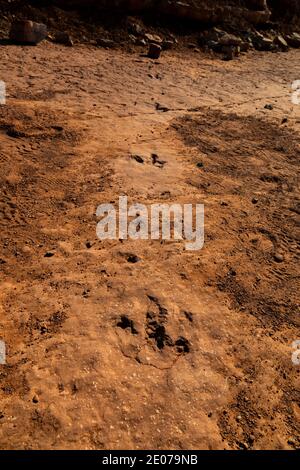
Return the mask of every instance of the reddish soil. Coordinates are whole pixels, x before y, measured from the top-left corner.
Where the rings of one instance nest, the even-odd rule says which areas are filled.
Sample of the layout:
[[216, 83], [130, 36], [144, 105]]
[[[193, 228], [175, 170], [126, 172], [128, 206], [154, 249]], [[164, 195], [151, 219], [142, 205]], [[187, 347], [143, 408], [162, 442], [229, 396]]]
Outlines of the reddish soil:
[[[0, 78], [7, 83], [7, 106], [0, 106], [0, 258], [1, 280], [0, 303], [0, 335], [7, 347], [7, 365], [0, 365], [0, 449], [288, 449], [300, 447], [300, 367], [292, 364], [292, 342], [300, 338], [298, 264], [299, 183], [298, 179], [300, 107], [291, 103], [291, 83], [300, 78], [299, 51], [281, 54], [251, 52], [229, 63], [194, 52], [165, 52], [157, 63], [140, 56], [139, 52], [108, 51], [86, 46], [67, 48], [46, 42], [36, 47], [1, 46]], [[205, 203], [205, 245], [201, 251], [186, 251], [184, 242], [138, 241], [99, 241], [96, 236], [96, 207], [103, 202], [117, 202], [121, 194], [127, 194], [130, 202]], [[152, 164], [152, 152], [166, 162], [162, 167]], [[133, 155], [142, 156], [143, 163], [138, 162]], [[134, 264], [130, 255], [141, 258]], [[167, 108], [161, 112], [156, 102]]]

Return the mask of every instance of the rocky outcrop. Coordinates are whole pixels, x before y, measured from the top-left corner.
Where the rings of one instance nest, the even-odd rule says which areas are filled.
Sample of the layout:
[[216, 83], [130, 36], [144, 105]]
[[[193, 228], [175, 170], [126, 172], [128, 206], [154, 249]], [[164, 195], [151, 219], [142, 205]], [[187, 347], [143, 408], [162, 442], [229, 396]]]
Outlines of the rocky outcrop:
[[270, 19], [272, 12], [275, 16], [287, 17], [292, 18], [297, 16], [300, 17], [300, 0], [183, 0], [179, 1], [175, 0], [56, 0], [52, 2], [64, 7], [85, 6], [93, 5], [101, 8], [105, 8], [109, 9], [114, 8], [128, 10], [132, 12], [139, 12], [147, 10], [153, 10], [164, 14], [196, 21], [216, 23], [229, 21], [233, 19], [244, 19], [254, 24], [264, 23]]
[[271, 13], [265, 3], [265, 7], [261, 10], [254, 10], [244, 7], [227, 4], [233, 2], [212, 2], [208, 1], [188, 2], [180, 2], [162, 1], [160, 7], [162, 12], [166, 14], [201, 22], [214, 23], [226, 22], [236, 18], [243, 19], [255, 24], [263, 23], [269, 20]]
[[35, 5], [39, 5], [52, 4], [64, 8], [74, 8], [81, 7], [85, 8], [94, 7], [98, 9], [104, 9], [108, 10], [115, 9], [126, 12], [139, 13], [146, 11], [155, 12], [166, 16], [206, 23], [217, 24], [217, 23], [245, 21], [252, 24], [262, 24], [267, 22], [271, 19], [293, 21], [300, 18], [300, 0], [31, 0]]

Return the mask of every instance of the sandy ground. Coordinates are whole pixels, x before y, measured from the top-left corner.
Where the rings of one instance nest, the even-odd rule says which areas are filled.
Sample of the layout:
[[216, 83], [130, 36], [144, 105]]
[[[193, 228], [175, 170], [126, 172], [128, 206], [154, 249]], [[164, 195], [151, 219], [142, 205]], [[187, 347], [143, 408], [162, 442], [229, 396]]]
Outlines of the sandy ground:
[[[5, 449], [283, 449], [300, 447], [300, 413], [299, 366], [292, 365], [292, 342], [300, 338], [297, 281], [297, 218], [299, 214], [299, 185], [297, 181], [299, 150], [300, 107], [291, 104], [291, 83], [300, 78], [299, 51], [283, 54], [251, 53], [229, 63], [197, 53], [166, 52], [157, 63], [139, 55], [80, 46], [69, 49], [45, 42], [35, 48], [1, 46], [0, 78], [7, 83], [7, 105], [0, 108], [0, 153], [1, 169], [0, 206], [1, 244], [0, 337], [7, 345], [7, 364], [0, 366], [0, 448]], [[103, 202], [117, 203], [119, 195], [127, 194], [130, 202], [205, 203], [205, 247], [197, 252], [186, 251], [184, 242], [138, 241], [99, 241], [96, 236], [96, 207]], [[151, 154], [155, 153], [166, 163], [154, 166]], [[158, 102], [169, 111], [157, 110]], [[141, 155], [143, 164], [132, 156]]]

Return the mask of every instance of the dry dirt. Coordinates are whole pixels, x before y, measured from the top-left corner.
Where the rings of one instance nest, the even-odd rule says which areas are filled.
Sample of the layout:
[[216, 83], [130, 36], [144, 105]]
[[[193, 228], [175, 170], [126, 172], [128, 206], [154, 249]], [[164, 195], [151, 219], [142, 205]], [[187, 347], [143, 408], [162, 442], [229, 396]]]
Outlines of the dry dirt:
[[[0, 366], [0, 448], [5, 449], [288, 449], [300, 447], [300, 367], [292, 364], [292, 342], [299, 338], [297, 222], [299, 215], [298, 173], [300, 108], [291, 103], [291, 82], [300, 78], [299, 51], [279, 54], [253, 52], [229, 63], [197, 53], [165, 52], [157, 63], [139, 55], [80, 46], [69, 49], [46, 42], [36, 47], [1, 46], [0, 78], [7, 83], [7, 105], [0, 108], [0, 204], [1, 245], [0, 337], [7, 345], [7, 364]], [[103, 202], [118, 202], [118, 196], [127, 194], [130, 202], [205, 203], [205, 246], [200, 252], [188, 252], [183, 242], [137, 241], [101, 241], [96, 238], [96, 207]], [[153, 152], [165, 162], [163, 166], [152, 164]], [[157, 102], [169, 110], [160, 111]]]

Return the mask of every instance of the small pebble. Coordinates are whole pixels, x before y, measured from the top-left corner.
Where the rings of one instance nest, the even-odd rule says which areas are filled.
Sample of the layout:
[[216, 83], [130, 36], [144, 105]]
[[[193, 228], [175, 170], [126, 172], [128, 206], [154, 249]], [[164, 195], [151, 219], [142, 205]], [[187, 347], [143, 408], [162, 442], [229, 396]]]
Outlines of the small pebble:
[[130, 263], [134, 263], [132, 264], [139, 262], [140, 260], [140, 258], [138, 256], [134, 255], [129, 255], [127, 259], [127, 261]]
[[246, 442], [242, 442], [238, 445], [240, 445], [241, 449], [246, 450], [250, 449], [249, 448], [249, 446]]
[[142, 164], [144, 163], [144, 159], [140, 156], [139, 155], [135, 155], [131, 158], [134, 158], [137, 162]]
[[296, 445], [296, 438], [295, 440], [292, 436], [291, 438], [289, 438], [287, 442], [288, 442], [289, 445], [294, 446]]

